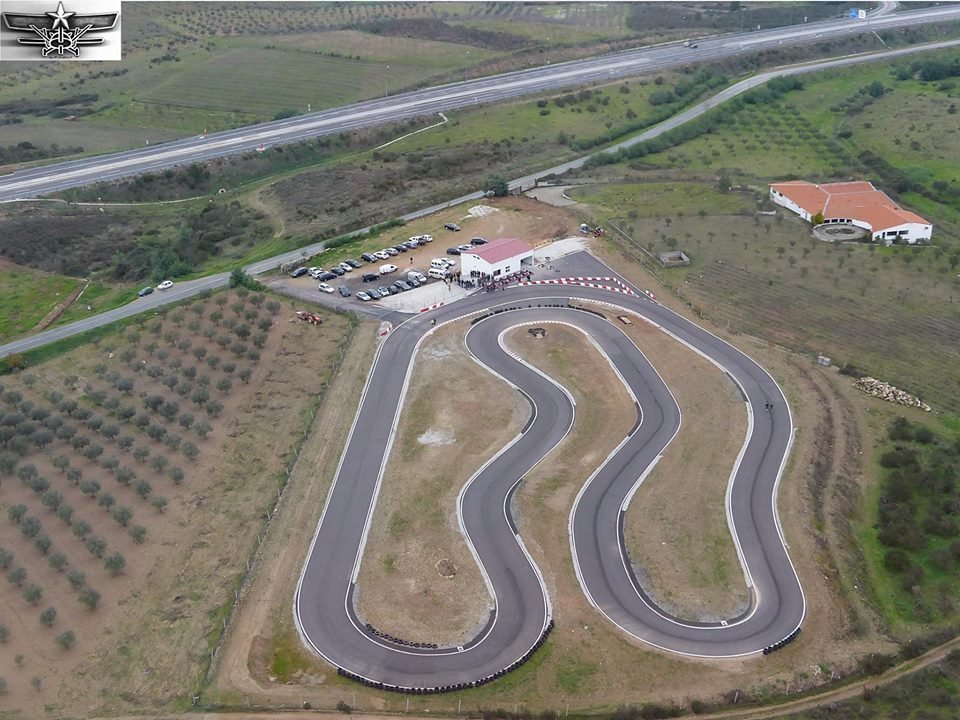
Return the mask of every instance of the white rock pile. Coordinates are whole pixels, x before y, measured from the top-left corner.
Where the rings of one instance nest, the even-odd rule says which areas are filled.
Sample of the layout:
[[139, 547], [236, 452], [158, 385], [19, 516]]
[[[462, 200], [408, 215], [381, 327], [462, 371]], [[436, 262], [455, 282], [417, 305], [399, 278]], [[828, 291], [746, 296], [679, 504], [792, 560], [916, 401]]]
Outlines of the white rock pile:
[[886, 401], [910, 407], [917, 407], [927, 412], [931, 411], [931, 407], [918, 398], [889, 384], [868, 376], [855, 381], [854, 386], [868, 394]]

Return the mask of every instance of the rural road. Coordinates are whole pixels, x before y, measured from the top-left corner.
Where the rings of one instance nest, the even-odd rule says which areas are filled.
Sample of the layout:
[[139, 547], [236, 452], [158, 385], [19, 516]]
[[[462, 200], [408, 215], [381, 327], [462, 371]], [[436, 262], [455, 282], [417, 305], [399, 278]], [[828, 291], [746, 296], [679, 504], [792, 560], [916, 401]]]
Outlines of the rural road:
[[420, 90], [281, 120], [107, 155], [25, 169], [0, 177], [0, 202], [37, 197], [65, 189], [253, 150], [262, 145], [281, 144], [486, 103], [591, 82], [608, 81], [637, 74], [654, 72], [692, 62], [707, 63], [742, 54], [830, 40], [859, 34], [960, 19], [960, 4], [891, 13], [886, 7], [862, 20], [845, 18], [782, 28], [717, 36], [698, 40], [696, 48], [687, 48], [678, 43], [626, 51], [611, 55], [547, 66]]
[[[179, 282], [170, 290], [134, 300], [125, 305], [70, 324], [56, 327], [0, 345], [0, 358], [15, 353], [20, 353], [176, 302], [182, 301], [205, 291], [226, 287], [229, 281], [229, 273], [219, 273], [198, 279]], [[873, 62], [960, 45], [960, 39], [927, 44], [896, 50], [786, 67], [768, 71], [739, 82], [715, 95], [652, 128], [602, 151], [607, 153], [652, 139], [698, 117], [712, 108], [775, 77], [816, 71], [866, 62]], [[256, 275], [274, 271], [283, 264], [321, 252], [326, 245], [322, 241], [245, 266], [246, 273]], [[530, 187], [537, 180], [561, 174], [583, 166], [592, 154], [510, 181], [510, 189]], [[475, 192], [402, 215], [401, 220], [410, 221], [465, 202], [482, 199], [482, 193]], [[361, 234], [370, 231], [370, 226], [355, 231], [350, 234]], [[0, 189], [4, 179], [0, 178]]]
[[[643, 296], [570, 285], [533, 285], [508, 289], [506, 293], [482, 293], [399, 324], [380, 346], [297, 588], [294, 607], [297, 626], [306, 642], [332, 664], [368, 681], [401, 688], [447, 688], [490, 679], [535, 651], [552, 622], [551, 604], [538, 568], [527, 554], [508, 508], [511, 494], [524, 475], [567, 434], [576, 412], [565, 391], [504, 351], [497, 340], [506, 329], [522, 323], [566, 322], [588, 333], [615, 367], [638, 403], [637, 425], [580, 491], [568, 521], [577, 578], [589, 601], [611, 622], [643, 642], [681, 654], [709, 657], [730, 657], [759, 652], [790, 635], [804, 621], [805, 599], [782, 538], [776, 511], [776, 488], [791, 445], [793, 427], [788, 406], [776, 382], [750, 358], [705, 330]], [[402, 646], [376, 636], [355, 617], [352, 600], [364, 547], [417, 349], [436, 318], [439, 324], [493, 310], [502, 310], [473, 324], [464, 341], [476, 360], [520, 390], [531, 404], [531, 418], [524, 430], [465, 485], [458, 500], [458, 520], [490, 590], [495, 609], [491, 621], [472, 642], [458, 648], [419, 649]], [[681, 411], [653, 367], [615, 325], [590, 313], [540, 304], [566, 304], [571, 297], [612, 303], [650, 320], [722, 367], [741, 388], [750, 420], [746, 440], [732, 472], [727, 511], [753, 600], [745, 615], [717, 623], [689, 623], [669, 616], [644, 596], [631, 572], [623, 542], [622, 519], [634, 490], [673, 438], [681, 421]], [[579, 275], [610, 275], [610, 270], [584, 252], [574, 257]]]

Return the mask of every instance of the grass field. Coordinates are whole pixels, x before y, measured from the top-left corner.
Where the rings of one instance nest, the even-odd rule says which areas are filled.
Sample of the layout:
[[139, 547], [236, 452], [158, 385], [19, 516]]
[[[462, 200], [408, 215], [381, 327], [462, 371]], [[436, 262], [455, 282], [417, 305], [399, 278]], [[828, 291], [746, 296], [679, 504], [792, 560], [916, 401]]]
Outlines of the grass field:
[[70, 294], [83, 283], [79, 279], [42, 273], [32, 270], [7, 267], [0, 267], [0, 304], [3, 308], [0, 318], [0, 342], [16, 337], [28, 331], [35, 326], [59, 303], [65, 301]]
[[[731, 195], [686, 182], [579, 187], [572, 195], [595, 206], [600, 220], [623, 227], [633, 243], [656, 252], [679, 248], [690, 254], [694, 263], [690, 267], [661, 271], [665, 281], [712, 322], [812, 355], [823, 352], [838, 362], [848, 362], [921, 396], [940, 410], [960, 411], [960, 378], [944, 369], [950, 367], [960, 333], [960, 286], [951, 270], [949, 257], [928, 248], [881, 248], [863, 245], [830, 245], [811, 239], [807, 224], [792, 216], [763, 217], [752, 214], [758, 203], [752, 193]], [[734, 199], [738, 199], [741, 211], [732, 215]]]

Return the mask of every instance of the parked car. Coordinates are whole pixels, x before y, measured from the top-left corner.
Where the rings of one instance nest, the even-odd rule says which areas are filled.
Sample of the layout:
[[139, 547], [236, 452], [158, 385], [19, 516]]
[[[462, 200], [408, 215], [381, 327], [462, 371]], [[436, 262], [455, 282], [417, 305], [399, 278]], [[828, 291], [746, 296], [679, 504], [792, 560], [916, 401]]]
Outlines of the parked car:
[[383, 252], [385, 252], [390, 256], [395, 256], [399, 255], [399, 251], [398, 251], [392, 247], [388, 247], [383, 249]]
[[397, 288], [402, 291], [409, 290], [413, 288], [409, 284], [402, 280], [397, 280], [392, 284]]
[[408, 276], [405, 281], [414, 288], [420, 287], [422, 283], [418, 279]]
[[409, 249], [414, 249], [420, 246], [419, 242], [412, 240], [410, 240], [402, 244], [405, 246]]
[[323, 281], [335, 280], [338, 276], [334, 272], [326, 271], [320, 274], [316, 279]]
[[344, 297], [349, 297], [351, 294], [350, 290], [344, 285], [339, 285], [338, 290], [339, 294]]
[[484, 238], [480, 237], [474, 237], [469, 241], [473, 245], [482, 245], [487, 243], [487, 242]]
[[318, 288], [321, 292], [328, 293], [334, 293], [334, 288], [330, 285], [326, 283], [320, 283]]
[[377, 258], [373, 253], [364, 253], [359, 257], [368, 263], [372, 263], [376, 262]]
[[401, 253], [405, 253], [410, 249], [404, 244], [400, 244], [393, 246], [395, 250], [396, 250]]
[[379, 267], [379, 271], [380, 275], [388, 274], [394, 272], [398, 269], [396, 265], [390, 264], [385, 264]]
[[467, 252], [472, 250], [473, 246], [470, 244], [462, 244], [457, 248], [462, 252]]
[[299, 278], [308, 273], [308, 268], [301, 266], [292, 271], [289, 275], [293, 278]]
[[386, 286], [380, 286], [376, 288], [381, 298], [382, 297], [386, 297], [391, 294], [389, 290]]
[[399, 289], [391, 285], [386, 287], [387, 291], [388, 291], [389, 295], [395, 295], [399, 293], [400, 291]]
[[428, 234], [418, 236], [418, 239], [421, 244], [433, 242], [433, 237]]
[[451, 248], [447, 248], [446, 253], [450, 255], [460, 255], [461, 251], [459, 247], [449, 247]]
[[364, 291], [358, 291], [356, 294], [357, 299], [366, 302], [372, 299], [368, 293]]
[[362, 275], [362, 282], [371, 282], [375, 281], [379, 279], [379, 275], [375, 273], [366, 273]]
[[390, 255], [384, 250], [380, 250], [372, 254], [377, 258], [383, 260], [389, 259]]
[[343, 270], [345, 272], [352, 272], [353, 266], [346, 262], [342, 262], [336, 266]]
[[157, 285], [157, 289], [162, 291], [168, 289], [172, 287], [174, 283], [170, 280], [166, 280]]
[[144, 297], [154, 292], [153, 288], [148, 286], [141, 289], [138, 293], [138, 297]]
[[443, 226], [448, 230], [458, 232], [462, 229], [461, 228], [458, 224], [454, 223], [447, 223]]
[[344, 262], [349, 265], [354, 269], [362, 267], [362, 263], [352, 258], [347, 258]]
[[338, 266], [332, 266], [329, 271], [333, 273], [337, 276], [343, 276], [346, 272], [342, 267]]

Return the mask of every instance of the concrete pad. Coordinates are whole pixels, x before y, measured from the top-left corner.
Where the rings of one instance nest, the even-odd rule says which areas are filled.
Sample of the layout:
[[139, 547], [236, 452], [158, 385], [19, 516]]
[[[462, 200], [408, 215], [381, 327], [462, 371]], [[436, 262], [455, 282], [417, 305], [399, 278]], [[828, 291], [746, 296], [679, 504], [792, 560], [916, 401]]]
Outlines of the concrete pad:
[[538, 187], [524, 193], [527, 196], [554, 206], [561, 207], [577, 204], [578, 201], [572, 199], [566, 195], [566, 191], [574, 185], [566, 185], [564, 186], [546, 186]]
[[438, 281], [429, 283], [418, 288], [381, 299], [374, 302], [380, 306], [401, 312], [416, 313], [441, 303], [447, 304], [468, 296], [478, 290], [461, 288], [455, 283], [451, 283], [449, 288], [445, 282]]
[[585, 250], [589, 251], [589, 238], [585, 236], [572, 236], [567, 238], [554, 241], [548, 244], [539, 246], [535, 249], [534, 262], [537, 264], [548, 262], [567, 255]]

